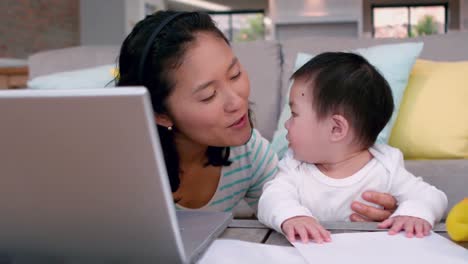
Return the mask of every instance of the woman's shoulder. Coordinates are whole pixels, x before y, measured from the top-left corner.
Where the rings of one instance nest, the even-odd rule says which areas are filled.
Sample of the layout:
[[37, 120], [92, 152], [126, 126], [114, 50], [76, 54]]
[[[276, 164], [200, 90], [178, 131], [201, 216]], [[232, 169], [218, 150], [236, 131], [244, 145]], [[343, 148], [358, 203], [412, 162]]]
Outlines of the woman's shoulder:
[[245, 152], [255, 150], [255, 149], [269, 147], [267, 146], [271, 143], [266, 139], [265, 139], [257, 129], [253, 129], [251, 135], [251, 136], [248, 141], [244, 144], [240, 146], [231, 147], [231, 152], [237, 152], [235, 153], [241, 152]]
[[272, 149], [268, 140], [264, 138], [258, 130], [253, 129], [250, 139], [243, 145], [234, 147], [231, 147], [231, 157], [238, 157], [243, 155], [252, 162], [259, 160], [259, 158], [266, 156], [276, 155]]

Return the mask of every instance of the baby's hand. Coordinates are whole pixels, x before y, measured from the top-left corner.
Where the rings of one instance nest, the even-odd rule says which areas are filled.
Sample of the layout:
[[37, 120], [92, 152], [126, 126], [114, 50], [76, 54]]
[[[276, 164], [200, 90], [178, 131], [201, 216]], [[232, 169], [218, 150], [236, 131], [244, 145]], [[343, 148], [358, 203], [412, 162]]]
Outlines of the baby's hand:
[[296, 216], [298, 217], [293, 217], [286, 220], [282, 223], [281, 227], [284, 233], [290, 242], [294, 242], [297, 234], [301, 238], [302, 242], [307, 243], [311, 237], [316, 243], [331, 242], [330, 232], [323, 228], [314, 218], [306, 216]]
[[420, 238], [429, 235], [432, 228], [431, 224], [425, 220], [420, 218], [408, 216], [396, 216], [388, 219], [378, 224], [378, 228], [387, 228], [391, 227], [388, 233], [391, 235], [394, 235], [398, 233], [402, 230], [405, 230], [407, 237], [411, 238], [415, 235]]

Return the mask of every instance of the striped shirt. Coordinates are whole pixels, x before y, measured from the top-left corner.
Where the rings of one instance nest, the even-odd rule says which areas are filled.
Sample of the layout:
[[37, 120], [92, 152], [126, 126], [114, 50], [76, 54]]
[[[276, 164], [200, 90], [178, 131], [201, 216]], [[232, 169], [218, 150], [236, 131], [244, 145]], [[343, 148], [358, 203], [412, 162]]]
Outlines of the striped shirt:
[[[270, 144], [255, 128], [248, 142], [244, 145], [230, 148], [230, 156], [229, 160], [232, 162], [230, 166], [224, 166], [221, 171], [221, 175], [216, 192], [207, 204], [196, 210], [231, 212], [236, 205], [243, 199], [257, 212], [258, 201], [262, 192], [263, 185], [268, 181], [276, 174], [278, 159], [276, 153], [271, 149]], [[187, 209], [180, 205], [176, 204], [176, 209]]]

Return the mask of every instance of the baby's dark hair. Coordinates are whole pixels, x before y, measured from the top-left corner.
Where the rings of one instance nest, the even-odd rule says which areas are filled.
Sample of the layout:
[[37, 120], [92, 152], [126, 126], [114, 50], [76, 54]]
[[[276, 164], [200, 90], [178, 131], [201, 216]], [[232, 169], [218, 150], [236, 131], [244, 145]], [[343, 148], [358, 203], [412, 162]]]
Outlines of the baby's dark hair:
[[311, 87], [312, 91], [313, 100], [312, 104], [319, 120], [327, 116], [333, 114], [341, 114], [347, 119], [356, 134], [356, 140], [361, 144], [363, 148], [368, 148], [374, 144], [379, 134], [391, 118], [394, 108], [393, 96], [389, 84], [376, 68], [372, 65], [364, 58], [358, 54], [341, 52], [326, 52], [314, 57], [294, 73], [291, 78], [304, 80]]

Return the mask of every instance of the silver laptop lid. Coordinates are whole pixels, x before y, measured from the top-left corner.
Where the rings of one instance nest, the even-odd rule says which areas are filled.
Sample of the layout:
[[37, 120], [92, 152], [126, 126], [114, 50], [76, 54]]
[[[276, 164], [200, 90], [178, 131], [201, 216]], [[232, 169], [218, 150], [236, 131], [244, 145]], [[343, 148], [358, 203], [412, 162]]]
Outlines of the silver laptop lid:
[[133, 260], [135, 256], [145, 259], [155, 259], [171, 262], [187, 262], [179, 232], [163, 158], [148, 94], [145, 88], [105, 88], [81, 90], [0, 91], [0, 175], [1, 179], [0, 190], [0, 251], [5, 252], [57, 256], [98, 257], [102, 256]]

